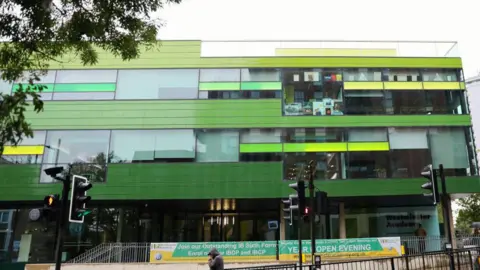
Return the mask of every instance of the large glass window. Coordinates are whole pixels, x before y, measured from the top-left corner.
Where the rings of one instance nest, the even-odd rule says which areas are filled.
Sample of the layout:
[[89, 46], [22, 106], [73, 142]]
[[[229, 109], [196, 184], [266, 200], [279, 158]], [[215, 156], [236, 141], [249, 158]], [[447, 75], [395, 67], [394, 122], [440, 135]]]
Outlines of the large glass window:
[[348, 141], [351, 142], [381, 142], [388, 141], [387, 132], [388, 131], [384, 128], [354, 128], [348, 130]]
[[422, 78], [419, 70], [415, 69], [387, 69], [383, 70], [383, 79], [384, 81], [399, 82], [422, 81]]
[[245, 130], [242, 130], [240, 134], [240, 143], [280, 143], [282, 138], [282, 131], [279, 129], [249, 129]]
[[425, 91], [426, 97], [426, 109], [428, 113], [435, 114], [468, 114], [467, 109], [465, 95], [464, 91], [457, 91]]
[[8, 142], [6, 145], [6, 148], [3, 155], [0, 159], [0, 163], [9, 164], [38, 164], [42, 162], [43, 156], [44, 147], [43, 146], [45, 142], [46, 135], [46, 131], [34, 131], [32, 138], [24, 137], [22, 141], [19, 143], [15, 149], [20, 153], [16, 155], [15, 151], [9, 151], [11, 146]]
[[392, 177], [407, 178], [411, 178], [418, 177], [418, 175], [426, 165], [431, 164], [431, 153], [428, 146], [427, 134], [427, 130], [423, 128], [389, 128], [390, 153], [392, 173]]
[[320, 116], [343, 115], [343, 90], [342, 75], [340, 71], [334, 70], [308, 69], [288, 69], [283, 72], [284, 102], [284, 115], [311, 115]]
[[115, 83], [117, 78], [117, 70], [107, 70], [100, 69], [96, 70], [61, 70], [57, 71], [55, 82], [56, 84], [63, 83]]
[[47, 132], [47, 136], [45, 144], [45, 156], [44, 163], [52, 164], [69, 163], [97, 163], [98, 158], [105, 160], [108, 154], [110, 131], [104, 130], [96, 130], [94, 131], [51, 131]]
[[240, 91], [199, 91], [199, 99], [281, 99], [281, 90], [269, 90], [255, 91], [244, 90]]
[[196, 99], [198, 96], [198, 69], [151, 69], [149, 70], [119, 70], [116, 94], [116, 99]]
[[[42, 91], [40, 94], [41, 99], [45, 101], [48, 100], [52, 100], [53, 93], [53, 85], [55, 81], [56, 74], [56, 70], [49, 70], [44, 74], [39, 76], [39, 81], [34, 81], [34, 84], [44, 85], [43, 93]], [[29, 83], [29, 79], [31, 76], [29, 72], [24, 72], [23, 77], [16, 81], [12, 88], [13, 91], [18, 88], [18, 84], [22, 84], [23, 88], [28, 87], [25, 85]], [[31, 96], [26, 99], [31, 100]]]
[[358, 69], [348, 69], [344, 71], [344, 75], [345, 81], [382, 81], [382, 75], [381, 70], [377, 69], [371, 69], [362, 68]]
[[295, 129], [284, 129], [284, 141], [287, 142], [340, 142], [344, 141], [344, 136], [343, 129], [329, 128], [299, 128]]
[[[35, 84], [52, 84], [55, 82], [56, 72], [58, 71], [54, 70], [49, 70], [44, 74], [39, 76], [39, 81], [34, 81]], [[16, 81], [16, 83], [28, 84], [30, 82], [28, 81], [31, 76], [30, 72], [24, 72], [23, 77]]]
[[330, 180], [341, 179], [345, 178], [345, 153], [339, 152], [334, 152], [328, 153], [324, 152], [320, 153], [305, 152], [301, 153], [286, 153], [284, 160], [284, 179], [291, 180], [296, 180], [294, 179], [289, 179], [292, 168], [296, 168], [298, 176], [303, 179], [305, 173], [301, 170], [306, 168], [306, 166], [310, 161], [314, 161], [316, 170], [314, 176], [316, 180]]
[[466, 141], [466, 136], [464, 128], [460, 127], [446, 127], [442, 128], [430, 128], [429, 133], [430, 147], [431, 147], [433, 163], [434, 168], [438, 168], [439, 164], [443, 164], [446, 176], [465, 176], [470, 174], [470, 162], [468, 154], [469, 150]]
[[411, 91], [396, 90], [392, 91], [385, 91], [386, 108], [387, 114], [426, 114], [426, 102], [425, 91]]
[[445, 81], [443, 82], [459, 81], [460, 78], [458, 70], [452, 69], [426, 69], [422, 71], [423, 79], [425, 81]]
[[200, 72], [200, 81], [203, 82], [235, 82], [240, 81], [240, 69], [201, 69]]
[[150, 162], [189, 162], [194, 161], [195, 155], [195, 135], [193, 129], [186, 129], [182, 130], [116, 130], [112, 131], [111, 144], [110, 148], [111, 154], [110, 162], [115, 163]]
[[44, 157], [40, 182], [47, 183], [53, 182], [53, 179], [45, 174], [43, 170], [50, 167], [62, 166], [66, 169], [70, 163], [72, 173], [84, 176], [90, 180], [96, 182], [101, 182], [105, 181], [106, 165], [108, 154], [110, 131], [104, 130], [97, 130], [93, 131], [48, 131], [46, 139]]
[[198, 130], [197, 133], [197, 149], [196, 147], [197, 154], [196, 158], [197, 162], [239, 162], [239, 135], [238, 131], [224, 130]]
[[353, 179], [380, 178], [388, 178], [390, 174], [389, 170], [388, 153], [387, 151], [374, 151], [369, 152], [348, 152], [347, 165], [348, 178]]
[[246, 69], [241, 69], [241, 79], [242, 81], [263, 82], [273, 82], [280, 81], [281, 74], [280, 69], [269, 69], [271, 68], [260, 69], [244, 68]]
[[345, 92], [345, 96], [344, 100], [345, 106], [344, 110], [345, 114], [350, 115], [379, 115], [387, 113], [385, 109], [384, 92], [382, 91], [354, 90], [350, 90]]

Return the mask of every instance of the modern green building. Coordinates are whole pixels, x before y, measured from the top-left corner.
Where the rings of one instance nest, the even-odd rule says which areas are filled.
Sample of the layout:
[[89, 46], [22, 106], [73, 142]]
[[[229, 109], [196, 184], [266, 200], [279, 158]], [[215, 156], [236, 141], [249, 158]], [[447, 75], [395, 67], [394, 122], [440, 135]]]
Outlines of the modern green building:
[[[452, 55], [457, 50], [454, 43], [283, 42], [269, 41], [245, 42], [163, 41], [158, 48], [143, 52], [139, 59], [126, 62], [100, 50], [98, 65], [85, 67], [73, 56], [66, 56], [61, 63], [52, 62], [51, 69], [39, 82], [49, 87], [41, 93], [46, 105], [43, 113], [28, 113], [28, 119], [36, 131], [34, 138], [25, 139], [18, 147], [5, 147], [0, 166], [0, 242], [0, 250], [19, 258], [22, 248], [28, 248], [33, 255], [30, 261], [47, 261], [52, 259], [54, 223], [35, 209], [41, 208], [44, 196], [61, 192], [61, 187], [42, 171], [48, 167], [71, 165], [71, 172], [89, 177], [94, 186], [90, 191], [92, 213], [81, 227], [69, 226], [66, 248], [70, 258], [95, 245], [106, 242], [188, 242], [296, 239], [296, 229], [284, 223], [281, 199], [291, 194], [285, 174], [288, 169], [314, 160], [316, 164], [316, 187], [329, 195], [328, 215], [321, 215], [317, 228], [318, 237], [344, 238], [412, 235], [420, 222], [430, 235], [440, 235], [438, 212], [420, 187], [426, 180], [420, 176], [423, 166], [444, 164], [447, 180], [447, 190], [453, 197], [480, 191], [480, 185], [461, 59]], [[0, 86], [1, 93], [15, 92], [17, 85], [3, 82]], [[268, 221], [279, 221], [279, 230], [269, 230]]]

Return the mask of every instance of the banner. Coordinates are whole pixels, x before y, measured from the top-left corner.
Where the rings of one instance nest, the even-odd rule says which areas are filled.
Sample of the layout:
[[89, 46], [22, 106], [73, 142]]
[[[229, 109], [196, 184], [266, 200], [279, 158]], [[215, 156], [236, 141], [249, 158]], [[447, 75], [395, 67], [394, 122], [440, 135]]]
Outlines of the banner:
[[247, 261], [276, 261], [276, 251], [277, 241], [260, 241], [258, 242], [207, 242], [203, 243], [199, 242], [169, 243], [151, 243], [150, 252], [150, 263], [163, 263], [186, 262], [197, 262], [206, 263], [208, 260], [208, 253], [212, 248], [216, 248], [221, 253], [225, 260], [230, 262]]
[[[316, 254], [320, 254], [322, 258], [326, 260], [337, 259], [352, 259], [371, 258], [386, 257], [401, 256], [401, 246], [400, 237], [385, 237], [383, 238], [366, 238], [342, 239], [316, 240]], [[294, 261], [298, 260], [298, 241], [295, 240], [279, 241], [279, 259], [286, 261]], [[307, 256], [306, 260], [309, 261], [311, 250], [311, 240], [302, 240], [302, 252]]]
[[[286, 240], [284, 241], [232, 242], [203, 242], [165, 243], [151, 243], [150, 252], [150, 263], [173, 263], [177, 262], [190, 263], [198, 262], [202, 263], [206, 263], [208, 259], [208, 253], [212, 248], [216, 248], [222, 255], [227, 262], [258, 261], [277, 261], [277, 244], [278, 250], [279, 260], [286, 261], [298, 261], [298, 240]], [[385, 237], [383, 238], [333, 239], [329, 240], [322, 239], [316, 240], [316, 253], [321, 255], [323, 260], [373, 258], [384, 257], [401, 256], [401, 246], [400, 237]], [[302, 240], [302, 251], [306, 256], [306, 260], [309, 261], [311, 252], [311, 240]]]

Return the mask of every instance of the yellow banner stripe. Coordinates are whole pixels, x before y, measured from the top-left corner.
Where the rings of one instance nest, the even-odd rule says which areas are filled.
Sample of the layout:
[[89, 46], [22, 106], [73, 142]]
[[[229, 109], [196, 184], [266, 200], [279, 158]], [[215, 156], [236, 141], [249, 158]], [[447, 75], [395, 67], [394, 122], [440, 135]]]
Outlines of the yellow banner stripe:
[[422, 82], [384, 82], [384, 89], [395, 90], [421, 90], [423, 89], [423, 85]]
[[423, 82], [423, 85], [424, 89], [429, 90], [458, 90], [462, 89], [460, 83], [461, 82]]
[[387, 142], [349, 142], [348, 145], [348, 151], [354, 152], [367, 151], [388, 151], [389, 149], [389, 143]]
[[42, 155], [44, 152], [44, 148], [43, 144], [38, 146], [5, 146], [3, 153], [3, 155]]

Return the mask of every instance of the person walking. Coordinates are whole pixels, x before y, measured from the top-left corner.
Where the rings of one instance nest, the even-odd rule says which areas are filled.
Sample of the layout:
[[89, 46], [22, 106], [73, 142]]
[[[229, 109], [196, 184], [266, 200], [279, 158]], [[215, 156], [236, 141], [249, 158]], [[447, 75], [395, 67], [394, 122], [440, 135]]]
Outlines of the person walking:
[[416, 235], [419, 239], [419, 249], [420, 253], [424, 253], [426, 248], [426, 240], [427, 234], [426, 230], [422, 227], [422, 224], [418, 224], [418, 228], [415, 232], [415, 237]]
[[223, 258], [216, 248], [212, 248], [208, 254], [209, 258], [208, 259], [208, 264], [210, 268], [210, 270], [224, 270], [224, 263]]

